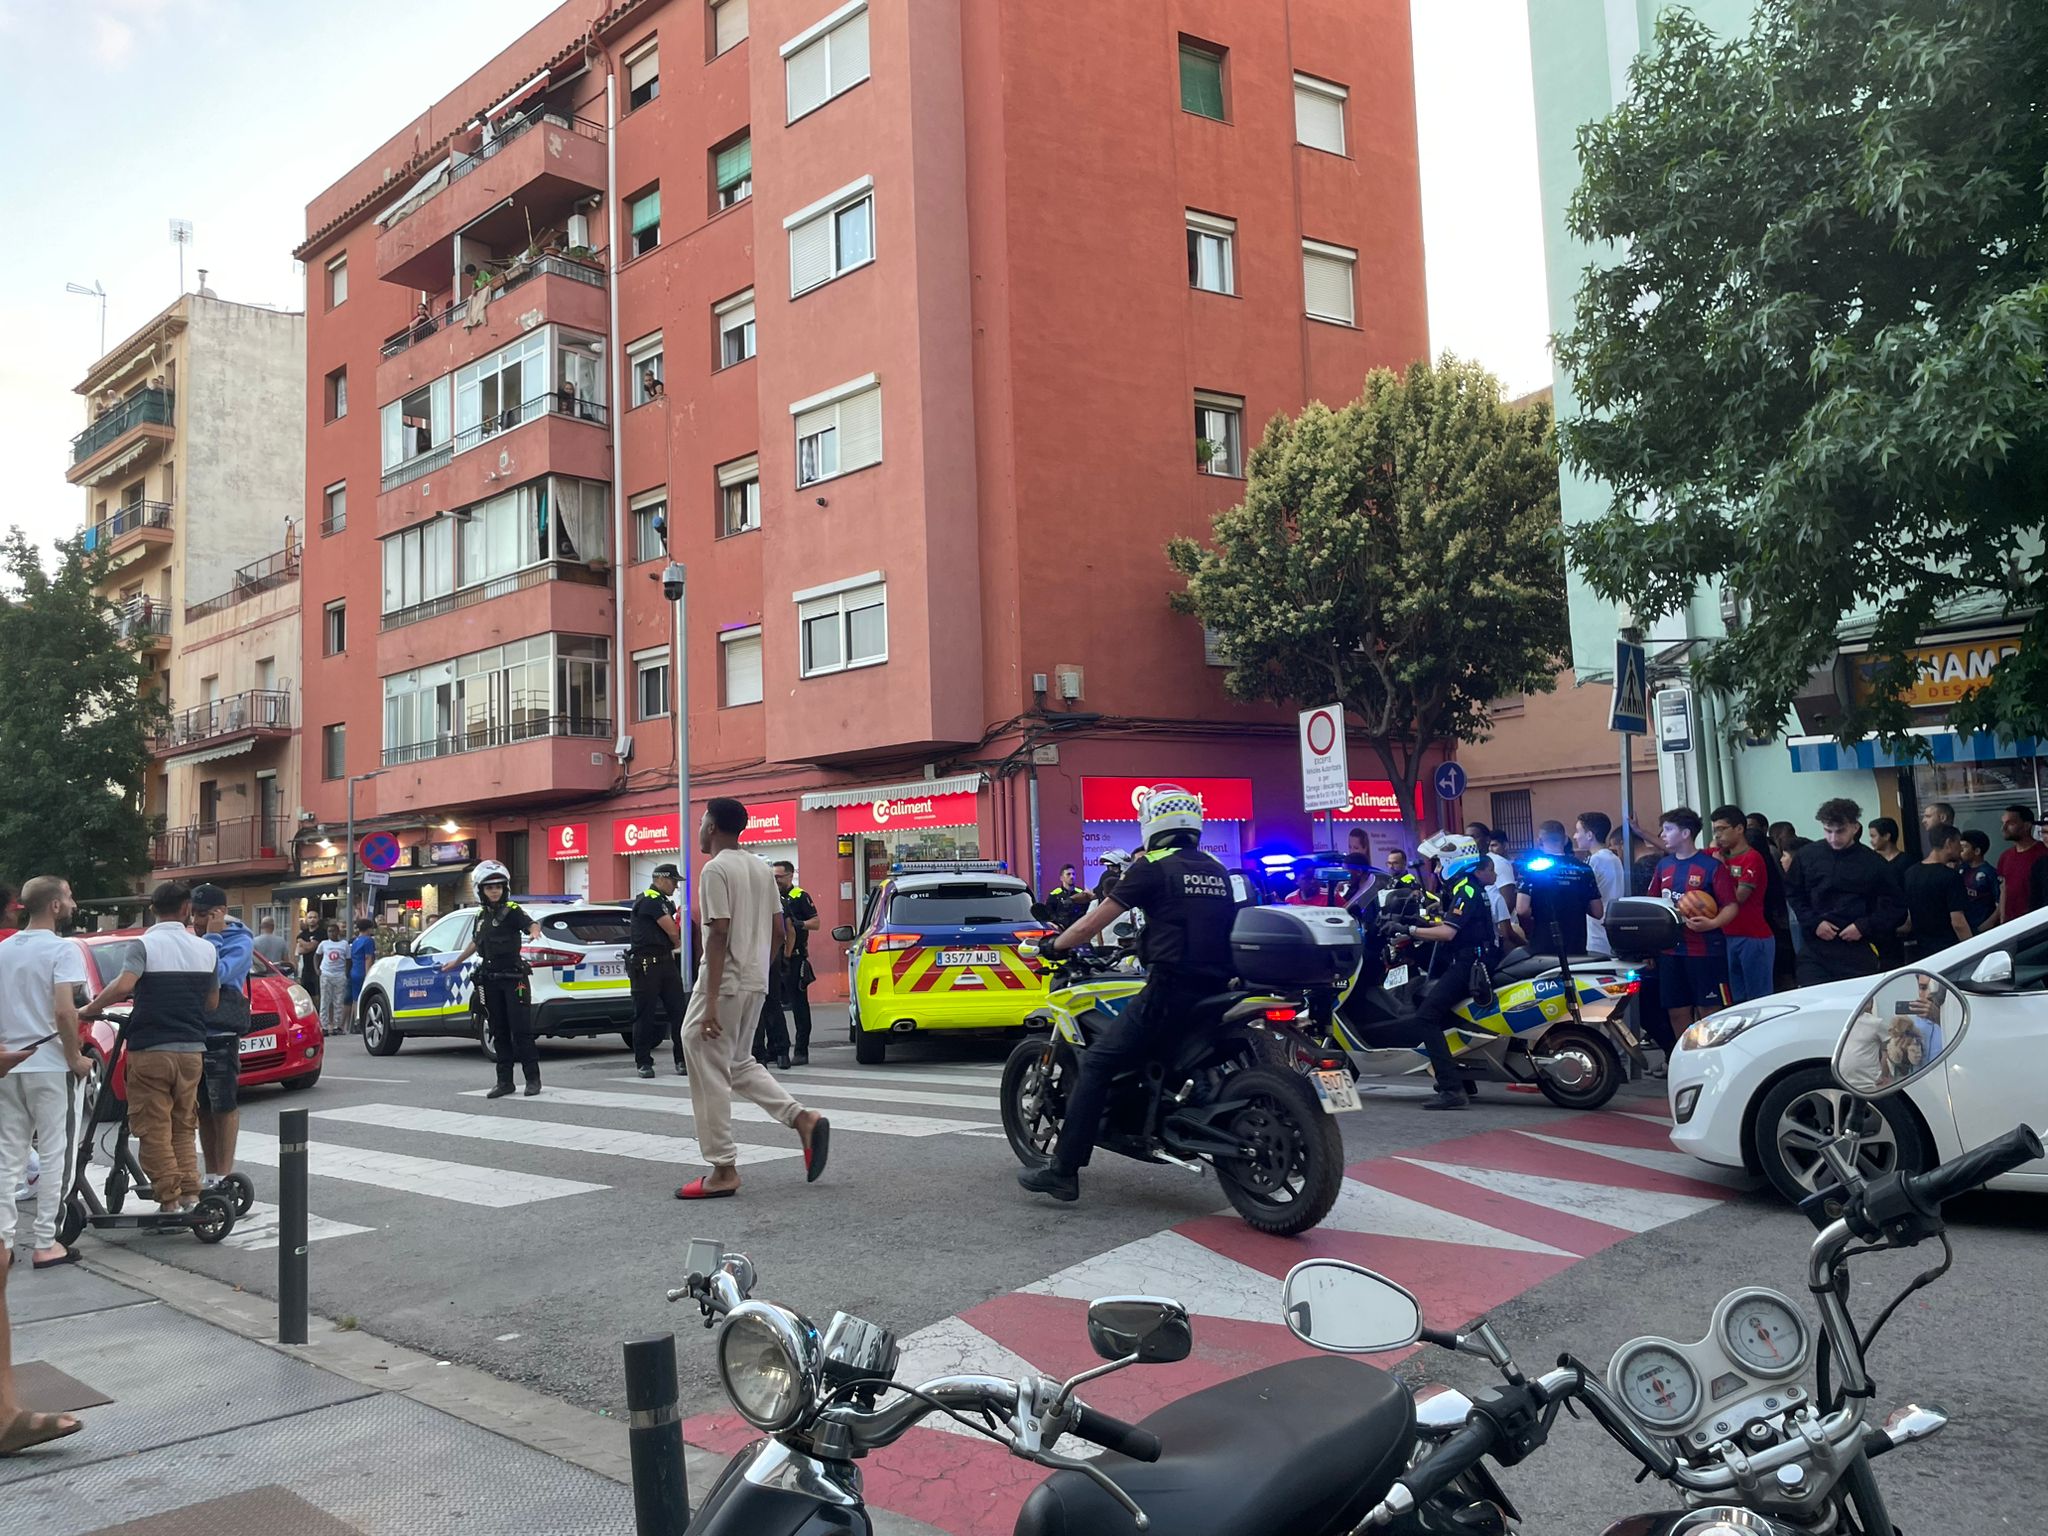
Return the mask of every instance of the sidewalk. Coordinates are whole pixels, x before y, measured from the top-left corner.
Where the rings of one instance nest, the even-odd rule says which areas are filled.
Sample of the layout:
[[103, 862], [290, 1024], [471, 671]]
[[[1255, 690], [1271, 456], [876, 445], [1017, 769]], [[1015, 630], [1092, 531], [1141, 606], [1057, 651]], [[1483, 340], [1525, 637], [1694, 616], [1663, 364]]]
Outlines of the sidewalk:
[[[149, 1258], [134, 1247], [92, 1243], [85, 1264], [36, 1274], [19, 1261], [8, 1284], [18, 1385], [27, 1407], [80, 1412], [82, 1433], [0, 1463], [0, 1529], [58, 1536], [400, 1536], [459, 1529], [470, 1536], [635, 1536], [624, 1423], [315, 1317], [309, 1346], [276, 1346], [273, 1303]], [[688, 1449], [692, 1496], [701, 1500], [722, 1467], [722, 1458]], [[929, 1527], [876, 1511], [877, 1536], [934, 1536]]]

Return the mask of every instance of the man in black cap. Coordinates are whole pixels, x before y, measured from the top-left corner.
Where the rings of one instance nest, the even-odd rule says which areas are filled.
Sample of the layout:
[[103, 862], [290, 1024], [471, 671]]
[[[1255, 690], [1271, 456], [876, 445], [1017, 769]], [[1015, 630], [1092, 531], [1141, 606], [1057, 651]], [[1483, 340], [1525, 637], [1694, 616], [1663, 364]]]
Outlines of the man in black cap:
[[652, 870], [650, 886], [631, 905], [631, 929], [627, 967], [635, 1013], [633, 1041], [636, 1069], [642, 1079], [654, 1078], [653, 1051], [663, 1032], [661, 1015], [666, 1014], [677, 1075], [687, 1075], [680, 1034], [686, 1002], [679, 966], [680, 918], [673, 896], [683, 878], [677, 865], [665, 862]]
[[245, 924], [228, 914], [228, 895], [220, 886], [206, 882], [193, 888], [191, 899], [191, 930], [211, 945], [217, 957], [218, 1002], [206, 1017], [207, 1029], [198, 1100], [198, 1137], [205, 1173], [203, 1187], [211, 1188], [233, 1171], [239, 1125], [238, 1094], [240, 1044], [253, 1019], [248, 996], [255, 938]]

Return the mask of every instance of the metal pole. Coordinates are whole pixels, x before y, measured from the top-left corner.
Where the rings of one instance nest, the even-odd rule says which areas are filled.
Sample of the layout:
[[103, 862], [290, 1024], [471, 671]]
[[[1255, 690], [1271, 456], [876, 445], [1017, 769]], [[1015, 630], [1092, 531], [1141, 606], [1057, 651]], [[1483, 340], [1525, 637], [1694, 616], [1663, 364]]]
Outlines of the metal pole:
[[624, 1344], [624, 1378], [629, 1420], [629, 1449], [637, 1536], [682, 1536], [689, 1522], [687, 1475], [681, 1431], [675, 1337], [671, 1333]]
[[347, 783], [347, 819], [344, 853], [345, 865], [345, 904], [343, 918], [345, 942], [350, 936], [349, 930], [353, 922], [353, 869], [355, 857], [355, 791], [359, 779], [351, 776]]
[[689, 699], [686, 641], [686, 567], [671, 559], [671, 570], [676, 575], [675, 624], [672, 654], [676, 685], [676, 754], [678, 789], [678, 864], [682, 873], [679, 936], [679, 962], [686, 991], [692, 984], [691, 896], [692, 890], [690, 791], [690, 751], [688, 735]]
[[1028, 768], [1028, 810], [1030, 849], [1031, 888], [1034, 893], [1043, 894], [1040, 806], [1037, 765], [1034, 761]]
[[1632, 751], [1633, 735], [1623, 732], [1620, 737], [1620, 801], [1622, 834], [1620, 856], [1622, 868], [1622, 886], [1624, 895], [1632, 895], [1634, 794], [1632, 772]]
[[282, 1110], [279, 1123], [278, 1343], [303, 1344], [308, 1343], [308, 1157], [309, 1111], [303, 1107]]

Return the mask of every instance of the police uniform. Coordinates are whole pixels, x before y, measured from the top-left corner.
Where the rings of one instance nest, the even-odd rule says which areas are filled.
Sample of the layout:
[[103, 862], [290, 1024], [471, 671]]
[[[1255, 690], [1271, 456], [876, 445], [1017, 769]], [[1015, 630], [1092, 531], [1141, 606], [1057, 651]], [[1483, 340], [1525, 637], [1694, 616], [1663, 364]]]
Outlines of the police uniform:
[[1053, 1161], [1056, 1168], [1071, 1173], [1087, 1164], [1100, 1128], [1114, 1076], [1163, 1054], [1187, 1027], [1187, 1012], [1197, 1000], [1225, 989], [1231, 981], [1230, 936], [1236, 908], [1228, 872], [1218, 860], [1197, 848], [1162, 848], [1138, 856], [1118, 880], [1112, 900], [1144, 915], [1145, 923], [1137, 938], [1138, 956], [1148, 969], [1145, 986], [1108, 1030], [1082, 1055], [1080, 1073], [1069, 1098]]
[[1500, 955], [1498, 933], [1487, 891], [1467, 874], [1455, 879], [1444, 892], [1442, 910], [1437, 922], [1455, 929], [1454, 939], [1437, 945], [1429, 967], [1430, 978], [1419, 1003], [1415, 1023], [1432, 1066], [1440, 1093], [1463, 1097], [1466, 1087], [1444, 1033], [1458, 1006], [1472, 997], [1471, 972], [1474, 962], [1496, 963]]
[[1529, 897], [1531, 910], [1528, 934], [1529, 949], [1547, 955], [1567, 956], [1588, 954], [1588, 909], [1601, 895], [1592, 868], [1575, 856], [1540, 854], [1524, 861], [1517, 868], [1517, 890]]
[[1055, 928], [1063, 930], [1078, 921], [1085, 912], [1090, 902], [1090, 892], [1077, 885], [1057, 884], [1047, 892], [1046, 903], [1050, 913], [1050, 921]]
[[800, 885], [793, 882], [788, 891], [782, 894], [783, 914], [793, 936], [793, 948], [789, 956], [781, 962], [783, 1001], [789, 1013], [794, 1036], [794, 1054], [797, 1065], [807, 1065], [811, 1032], [811, 1019], [807, 988], [814, 976], [808, 957], [809, 930], [805, 925], [819, 916], [814, 901]]
[[636, 1066], [651, 1068], [654, 1048], [663, 1035], [662, 1016], [666, 1014], [676, 1070], [685, 1070], [680, 1034], [686, 1003], [676, 942], [662, 925], [663, 920], [676, 918], [678, 909], [673, 899], [651, 885], [632, 903], [630, 944], [627, 966], [634, 1011], [633, 1044]]
[[487, 902], [480, 907], [473, 942], [479, 963], [475, 978], [476, 993], [481, 999], [495, 1053], [498, 1083], [510, 1087], [515, 1057], [529, 1089], [537, 1090], [540, 1082], [539, 1058], [530, 1022], [529, 966], [520, 953], [534, 919], [509, 897], [495, 909]]

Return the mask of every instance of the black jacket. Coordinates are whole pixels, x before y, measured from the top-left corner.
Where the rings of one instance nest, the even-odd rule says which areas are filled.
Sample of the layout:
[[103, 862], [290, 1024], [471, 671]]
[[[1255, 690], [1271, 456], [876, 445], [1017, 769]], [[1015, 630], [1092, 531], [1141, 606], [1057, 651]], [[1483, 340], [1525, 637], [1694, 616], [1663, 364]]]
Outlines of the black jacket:
[[1884, 857], [1860, 842], [1838, 851], [1822, 839], [1807, 844], [1795, 853], [1786, 882], [1788, 905], [1802, 932], [1819, 943], [1816, 929], [1824, 920], [1840, 928], [1855, 924], [1866, 943], [1894, 935], [1906, 915], [1899, 885]]

